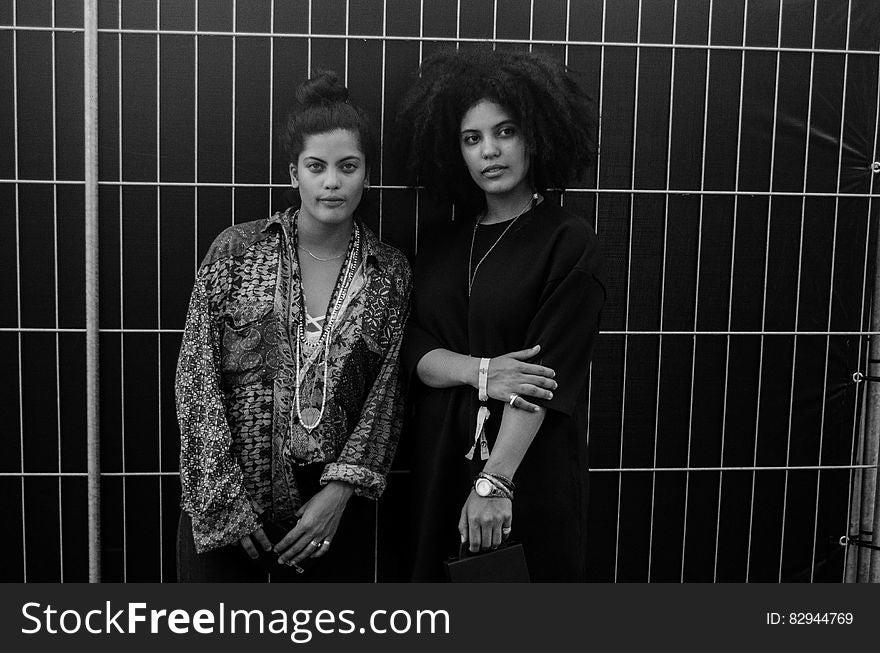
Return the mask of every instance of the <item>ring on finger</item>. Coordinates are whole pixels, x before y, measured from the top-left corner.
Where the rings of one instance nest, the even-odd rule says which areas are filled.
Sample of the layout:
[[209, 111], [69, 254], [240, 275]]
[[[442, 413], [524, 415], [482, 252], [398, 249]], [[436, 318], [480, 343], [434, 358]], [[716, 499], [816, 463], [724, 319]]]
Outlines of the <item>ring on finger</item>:
[[328, 539], [324, 539], [322, 543], [323, 546], [329, 546], [331, 543], [332, 542]]
[[320, 541], [316, 540], [311, 540], [310, 543], [313, 546], [317, 549], [321, 548], [322, 544], [324, 544]]
[[514, 407], [515, 402], [518, 397], [519, 397], [518, 393], [512, 393], [511, 392], [510, 397], [508, 402], [511, 407]]
[[512, 529], [511, 527], [503, 527], [502, 530], [502, 534], [505, 535], [509, 535]]
[[300, 566], [293, 558], [286, 560], [285, 563], [286, 565], [294, 568], [296, 572], [300, 574], [304, 573], [305, 569]]

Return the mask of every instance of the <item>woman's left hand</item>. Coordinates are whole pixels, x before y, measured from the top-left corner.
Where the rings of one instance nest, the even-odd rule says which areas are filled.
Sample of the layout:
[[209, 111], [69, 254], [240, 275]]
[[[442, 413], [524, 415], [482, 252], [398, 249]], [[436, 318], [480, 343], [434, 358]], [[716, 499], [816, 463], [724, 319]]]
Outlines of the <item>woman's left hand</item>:
[[331, 545], [349, 498], [353, 492], [353, 488], [350, 484], [338, 481], [331, 481], [302, 506], [296, 513], [300, 518], [295, 527], [284, 536], [274, 547], [274, 551], [280, 554], [278, 560], [280, 564], [297, 565], [303, 560], [309, 557], [317, 558], [325, 555]]
[[472, 489], [461, 511], [458, 527], [462, 542], [467, 541], [471, 552], [496, 548], [500, 545], [510, 531], [512, 520], [512, 500], [504, 498], [496, 497], [489, 498], [481, 497]]

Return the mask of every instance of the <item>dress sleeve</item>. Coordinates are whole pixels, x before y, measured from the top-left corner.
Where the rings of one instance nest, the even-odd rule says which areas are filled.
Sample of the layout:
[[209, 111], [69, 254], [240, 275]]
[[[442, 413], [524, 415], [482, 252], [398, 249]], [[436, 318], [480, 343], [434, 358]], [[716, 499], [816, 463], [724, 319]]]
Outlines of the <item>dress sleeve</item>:
[[259, 521], [244, 487], [240, 465], [231, 450], [232, 436], [227, 420], [219, 379], [219, 334], [210, 310], [208, 280], [210, 268], [203, 268], [199, 274], [191, 296], [177, 369], [175, 387], [178, 420], [181, 436], [180, 459], [180, 474], [182, 489], [182, 508], [191, 516], [196, 549], [199, 553], [233, 543], [259, 527]]
[[403, 370], [407, 380], [414, 378], [418, 363], [424, 355], [435, 349], [444, 347], [427, 329], [422, 326], [422, 320], [420, 308], [421, 299], [418, 295], [418, 290], [413, 292], [412, 311], [406, 326], [401, 358]]
[[594, 238], [587, 246], [576, 264], [548, 281], [540, 298], [538, 309], [529, 325], [523, 347], [541, 345], [540, 357], [534, 361], [555, 370], [558, 385], [552, 400], [529, 398], [531, 403], [569, 415], [573, 413], [578, 401], [582, 401], [592, 350], [598, 331], [600, 313], [606, 297], [605, 289], [598, 276], [599, 256]]
[[356, 494], [377, 500], [385, 489], [387, 473], [391, 465], [400, 436], [403, 418], [403, 395], [400, 368], [400, 356], [404, 327], [407, 321], [412, 283], [408, 267], [404, 267], [400, 281], [394, 293], [396, 298], [389, 306], [381, 341], [383, 353], [379, 371], [372, 385], [360, 414], [360, 418], [335, 462], [326, 465], [321, 477], [321, 484], [336, 480], [348, 482], [354, 486]]

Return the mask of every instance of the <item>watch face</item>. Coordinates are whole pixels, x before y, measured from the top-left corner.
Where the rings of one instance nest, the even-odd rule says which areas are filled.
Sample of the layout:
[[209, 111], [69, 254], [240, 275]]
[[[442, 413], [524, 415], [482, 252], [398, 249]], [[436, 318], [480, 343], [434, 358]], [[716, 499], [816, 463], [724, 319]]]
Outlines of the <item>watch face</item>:
[[488, 496], [492, 490], [492, 485], [487, 479], [479, 478], [475, 483], [475, 490], [478, 495], [484, 497]]

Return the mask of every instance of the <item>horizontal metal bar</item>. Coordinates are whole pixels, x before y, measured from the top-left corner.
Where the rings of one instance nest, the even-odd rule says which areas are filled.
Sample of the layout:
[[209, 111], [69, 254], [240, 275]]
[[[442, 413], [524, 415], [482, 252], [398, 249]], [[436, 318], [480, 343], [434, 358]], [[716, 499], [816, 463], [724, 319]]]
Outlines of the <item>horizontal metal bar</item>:
[[[307, 33], [246, 31], [189, 30], [117, 28], [100, 28], [98, 33], [122, 34], [196, 36], [226, 37], [291, 38], [325, 40], [422, 42], [479, 43], [608, 47], [626, 47], [680, 50], [712, 50], [729, 51], [782, 52], [824, 54], [877, 55], [877, 50], [814, 48], [797, 48], [777, 46], [754, 46], [711, 44], [678, 44], [597, 40], [518, 39], [427, 36]], [[0, 30], [11, 31], [50, 31], [75, 33], [85, 31], [81, 28], [0, 25]]]
[[[550, 189], [567, 193], [614, 194], [634, 195], [703, 196], [792, 197], [862, 198], [867, 199], [880, 197], [880, 193], [853, 193], [789, 191], [723, 190], [657, 189], [584, 187], [582, 188]], [[261, 189], [276, 188], [286, 189], [290, 185], [286, 183], [195, 182], [185, 181], [123, 181], [105, 180], [98, 183], [102, 186], [163, 187], [174, 187], [255, 188]], [[12, 184], [83, 185], [85, 181], [79, 180], [13, 179], [0, 179], [0, 183]], [[370, 187], [379, 190], [422, 190], [422, 186], [388, 185], [377, 184]]]
[[[19, 477], [24, 478], [29, 477], [33, 477], [37, 478], [42, 477], [54, 478], [63, 477], [70, 477], [87, 478], [89, 472], [0, 472], [0, 477]], [[163, 471], [149, 472], [102, 472], [99, 476], [106, 477], [154, 477], [159, 476], [163, 477], [170, 476], [179, 476], [179, 472], [175, 471], [161, 472]]]
[[[878, 469], [879, 465], [805, 465], [801, 466], [733, 466], [725, 467], [721, 466], [711, 467], [639, 467], [607, 468], [590, 468], [590, 473], [629, 473], [692, 472], [751, 472], [774, 471], [841, 471], [863, 469]], [[64, 477], [87, 477], [87, 472], [29, 472], [15, 471], [13, 472], [0, 472], [0, 477], [24, 478], [29, 477], [47, 477], [51, 478]], [[179, 475], [178, 471], [132, 472], [101, 472], [101, 477], [148, 477], [155, 476], [170, 477]], [[391, 474], [407, 474], [410, 470], [392, 470]]]
[[[692, 331], [688, 330], [684, 331], [602, 330], [598, 334], [609, 336], [755, 336], [861, 336], [868, 337], [880, 335], [878, 331]], [[11, 327], [0, 327], [0, 333], [85, 333], [85, 328]], [[163, 333], [182, 333], [183, 329], [117, 328], [101, 328], [100, 333], [144, 333], [148, 334]]]
[[766, 331], [754, 330], [732, 331], [720, 330], [716, 331], [670, 330], [655, 331], [651, 330], [600, 330], [600, 335], [652, 336], [867, 336], [880, 335], [880, 332], [872, 331]]
[[743, 472], [768, 471], [827, 471], [869, 469], [879, 469], [880, 465], [854, 465], [825, 465], [773, 466], [727, 466], [691, 467], [633, 467], [611, 468], [590, 468], [590, 473], [597, 472], [601, 473], [650, 472]]
[[604, 330], [599, 331], [599, 335], [612, 336], [873, 336], [880, 335], [878, 331], [608, 331]]

